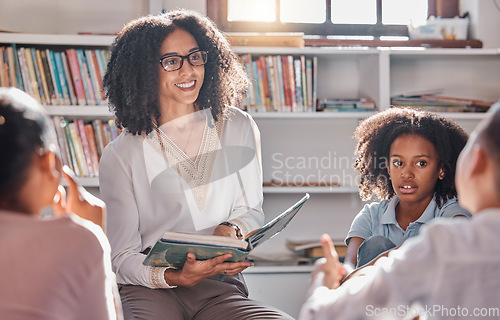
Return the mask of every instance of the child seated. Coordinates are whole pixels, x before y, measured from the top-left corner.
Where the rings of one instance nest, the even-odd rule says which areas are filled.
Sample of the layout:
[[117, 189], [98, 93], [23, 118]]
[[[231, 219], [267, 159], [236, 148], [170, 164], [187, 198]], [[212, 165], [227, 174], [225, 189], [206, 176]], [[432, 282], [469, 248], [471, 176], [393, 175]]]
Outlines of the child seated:
[[441, 217], [470, 216], [468, 212], [459, 206], [457, 202], [454, 177], [458, 155], [466, 143], [468, 137], [464, 130], [451, 120], [433, 113], [408, 109], [390, 109], [369, 117], [360, 124], [353, 135], [357, 141], [355, 169], [360, 172], [360, 181], [359, 192], [363, 200], [369, 200], [375, 195], [383, 201], [368, 204], [360, 211], [353, 221], [346, 239], [348, 247], [345, 259], [348, 269], [364, 265], [385, 251], [401, 245], [405, 240], [418, 234], [421, 226], [435, 218]]

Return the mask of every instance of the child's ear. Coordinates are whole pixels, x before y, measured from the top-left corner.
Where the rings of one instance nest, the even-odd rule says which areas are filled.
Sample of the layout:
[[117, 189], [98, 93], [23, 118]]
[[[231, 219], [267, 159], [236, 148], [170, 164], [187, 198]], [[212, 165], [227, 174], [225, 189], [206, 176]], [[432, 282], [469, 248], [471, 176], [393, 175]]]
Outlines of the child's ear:
[[440, 180], [443, 180], [445, 176], [445, 173], [444, 168], [441, 167], [439, 172], [438, 177]]
[[386, 169], [389, 176], [389, 179], [391, 179], [391, 177], [389, 163], [388, 161], [385, 161]]

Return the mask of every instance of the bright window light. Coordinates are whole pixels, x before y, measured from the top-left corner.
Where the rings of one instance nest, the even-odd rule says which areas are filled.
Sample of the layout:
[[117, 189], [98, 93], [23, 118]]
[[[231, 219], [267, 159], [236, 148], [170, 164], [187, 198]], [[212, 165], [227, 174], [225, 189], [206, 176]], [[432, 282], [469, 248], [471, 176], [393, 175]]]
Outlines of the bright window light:
[[281, 22], [308, 23], [321, 23], [325, 22], [326, 18], [326, 0], [280, 0], [280, 18]]
[[271, 22], [275, 21], [276, 13], [276, 8], [275, 1], [263, 0], [228, 0], [228, 14], [227, 21], [248, 21]]
[[339, 24], [375, 24], [377, 20], [376, 15], [376, 0], [332, 0], [331, 7], [332, 5], [332, 22]]
[[411, 24], [416, 25], [420, 25], [424, 23], [427, 18], [428, 4], [428, 0], [382, 0], [382, 23], [391, 25], [396, 24], [403, 25], [407, 25]]

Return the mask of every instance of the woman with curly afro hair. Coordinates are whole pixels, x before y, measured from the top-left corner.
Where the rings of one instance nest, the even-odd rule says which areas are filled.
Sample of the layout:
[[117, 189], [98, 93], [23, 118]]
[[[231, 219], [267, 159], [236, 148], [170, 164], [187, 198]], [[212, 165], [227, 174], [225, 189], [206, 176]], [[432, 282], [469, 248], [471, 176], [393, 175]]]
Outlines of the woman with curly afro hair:
[[245, 72], [223, 35], [208, 18], [192, 11], [177, 10], [163, 14], [139, 18], [126, 25], [116, 38], [111, 47], [111, 55], [104, 81], [104, 88], [117, 123], [123, 130], [119, 137], [106, 147], [100, 162], [100, 193], [108, 208], [108, 235], [112, 249], [112, 262], [119, 286], [125, 319], [292, 319], [287, 314], [250, 299], [241, 271], [252, 265], [249, 261], [229, 262], [232, 254], [225, 254], [209, 260], [197, 260], [196, 254], [188, 253], [182, 268], [176, 268], [143, 264], [146, 255], [166, 231], [225, 236], [239, 240], [264, 223], [259, 129], [252, 118], [236, 107], [249, 82]]
[[354, 134], [357, 144], [355, 151], [357, 157], [354, 167], [360, 174], [359, 192], [362, 199], [366, 201], [376, 195], [381, 201], [365, 205], [354, 219], [346, 239], [348, 246], [345, 262], [348, 269], [365, 265], [381, 253], [401, 245], [405, 240], [418, 234], [421, 226], [432, 219], [440, 217], [471, 216], [468, 212], [458, 205], [454, 179], [457, 159], [468, 138], [467, 133], [454, 122], [435, 113], [410, 109], [392, 108], [374, 115], [361, 122]]

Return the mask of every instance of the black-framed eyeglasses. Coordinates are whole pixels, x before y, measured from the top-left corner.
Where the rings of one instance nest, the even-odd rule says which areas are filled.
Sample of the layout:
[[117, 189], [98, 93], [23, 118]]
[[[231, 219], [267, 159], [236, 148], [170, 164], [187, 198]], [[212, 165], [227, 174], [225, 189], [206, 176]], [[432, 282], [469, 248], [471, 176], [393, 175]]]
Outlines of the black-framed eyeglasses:
[[179, 55], [167, 55], [161, 58], [160, 59], [160, 63], [162, 67], [165, 71], [174, 71], [178, 70], [182, 68], [184, 59], [187, 59], [189, 63], [193, 66], [199, 66], [203, 65], [207, 62], [208, 52], [204, 50], [198, 50], [193, 52], [192, 52], [187, 55], [183, 56]]

